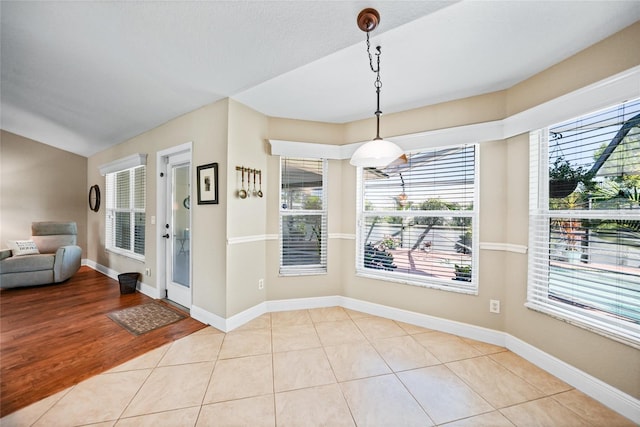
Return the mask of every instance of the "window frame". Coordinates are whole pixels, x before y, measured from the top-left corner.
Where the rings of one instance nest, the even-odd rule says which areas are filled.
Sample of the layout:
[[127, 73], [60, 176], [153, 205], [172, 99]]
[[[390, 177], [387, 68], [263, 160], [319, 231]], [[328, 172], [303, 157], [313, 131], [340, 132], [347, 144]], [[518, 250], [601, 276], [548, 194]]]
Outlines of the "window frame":
[[[550, 161], [549, 130], [552, 126], [530, 131], [529, 152], [529, 245], [526, 307], [563, 321], [636, 348], [640, 348], [640, 324], [615, 316], [610, 313], [588, 306], [583, 307], [579, 304], [566, 302], [552, 296], [549, 290], [549, 263], [554, 255], [549, 251], [553, 242], [548, 222], [553, 218], [563, 218], [571, 220], [595, 219], [620, 220], [640, 220], [640, 213], [621, 209], [599, 209], [593, 210], [583, 209], [573, 210], [551, 209], [549, 201], [549, 165]], [[572, 119], [577, 121], [582, 117], [593, 113], [585, 113]], [[623, 102], [602, 111], [622, 106]]]
[[[328, 159], [324, 158], [317, 158], [294, 156], [281, 156], [279, 160], [279, 192], [278, 196], [279, 214], [279, 232], [278, 236], [279, 244], [279, 276], [285, 277], [290, 276], [323, 275], [328, 273], [328, 167]], [[281, 202], [283, 195], [283, 164], [286, 159], [314, 162], [321, 162], [322, 174], [322, 209], [318, 210], [299, 210], [284, 209]], [[284, 255], [284, 238], [283, 221], [286, 217], [305, 216], [319, 216], [321, 217], [321, 223], [323, 226], [320, 235], [320, 263], [295, 265], [296, 266], [287, 266], [283, 265]]]
[[[143, 164], [124, 169], [106, 173], [105, 178], [106, 187], [105, 192], [106, 203], [105, 204], [105, 251], [118, 254], [141, 262], [145, 262], [146, 244], [146, 165]], [[116, 246], [116, 229], [115, 222], [117, 213], [128, 213], [130, 220], [130, 247], [133, 249], [126, 249]], [[120, 208], [116, 207], [117, 191], [116, 176], [124, 171], [129, 173], [129, 208]], [[144, 245], [142, 254], [135, 252], [136, 240], [136, 214], [144, 214]], [[142, 176], [143, 178], [143, 192], [142, 199], [143, 207], [136, 207], [136, 189], [137, 185], [136, 176], [136, 170], [143, 168]]]
[[[474, 147], [474, 159], [473, 210], [411, 210], [401, 211], [379, 210], [365, 211], [364, 170], [361, 166], [357, 168], [357, 174], [355, 260], [356, 276], [408, 285], [473, 295], [479, 295], [479, 255], [480, 244], [479, 239], [480, 165], [480, 152], [478, 143], [463, 143], [424, 148], [420, 150], [414, 150], [412, 154], [420, 153], [424, 151], [441, 150], [459, 147]], [[366, 218], [377, 216], [391, 216], [389, 215], [401, 217], [467, 217], [471, 218], [472, 241], [471, 276], [471, 281], [467, 283], [435, 278], [422, 277], [422, 276], [368, 268], [364, 267], [364, 261], [366, 230]]]

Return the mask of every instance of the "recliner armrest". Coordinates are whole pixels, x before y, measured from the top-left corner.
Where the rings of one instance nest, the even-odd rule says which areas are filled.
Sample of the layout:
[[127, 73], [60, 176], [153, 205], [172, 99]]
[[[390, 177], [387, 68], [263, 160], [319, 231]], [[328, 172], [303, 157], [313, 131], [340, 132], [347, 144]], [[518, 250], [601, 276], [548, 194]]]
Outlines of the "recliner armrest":
[[57, 283], [66, 280], [75, 274], [81, 266], [82, 249], [78, 246], [74, 245], [69, 245], [67, 246], [63, 246], [57, 249], [55, 257], [54, 268], [54, 281]]
[[0, 251], [0, 260], [11, 257], [12, 255], [12, 253], [11, 249], [3, 249], [1, 250]]

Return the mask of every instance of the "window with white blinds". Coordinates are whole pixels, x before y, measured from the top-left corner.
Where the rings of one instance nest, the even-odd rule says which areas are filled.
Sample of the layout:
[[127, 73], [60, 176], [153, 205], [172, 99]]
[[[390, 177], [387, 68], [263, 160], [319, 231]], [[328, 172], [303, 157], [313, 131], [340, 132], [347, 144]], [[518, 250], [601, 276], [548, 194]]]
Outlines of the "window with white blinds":
[[107, 250], [144, 261], [145, 247], [145, 211], [146, 189], [146, 165], [106, 174], [106, 229], [105, 233]]
[[528, 298], [527, 306], [640, 348], [640, 100], [634, 100], [531, 133], [530, 154], [530, 241]]
[[301, 159], [281, 157], [280, 226], [280, 240], [281, 244], [280, 259], [280, 275], [303, 275], [327, 273], [327, 212], [326, 181], [327, 161], [320, 159]]
[[400, 282], [468, 293], [477, 293], [477, 251], [477, 194], [478, 172], [475, 145], [464, 145], [418, 152], [407, 155], [409, 161], [405, 164], [393, 164], [384, 168], [366, 168], [359, 171], [358, 220], [356, 270], [359, 275]]

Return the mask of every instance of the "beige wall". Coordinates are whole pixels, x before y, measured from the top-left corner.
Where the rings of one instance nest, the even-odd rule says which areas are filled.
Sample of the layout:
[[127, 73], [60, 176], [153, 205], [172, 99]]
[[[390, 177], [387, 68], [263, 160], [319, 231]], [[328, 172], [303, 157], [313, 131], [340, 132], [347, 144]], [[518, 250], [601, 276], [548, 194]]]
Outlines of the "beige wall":
[[[159, 224], [151, 225], [151, 216], [158, 216], [156, 205], [156, 190], [158, 185], [163, 185], [157, 171], [156, 158], [157, 152], [189, 142], [193, 144], [192, 182], [196, 183], [196, 165], [219, 162], [220, 205], [197, 205], [197, 197], [193, 186], [192, 219], [191, 235], [193, 270], [192, 284], [194, 304], [212, 313], [226, 318], [226, 229], [227, 177], [227, 144], [228, 100], [224, 100], [179, 117], [116, 146], [90, 157], [88, 161], [88, 174], [90, 183], [98, 183], [104, 188], [104, 177], [100, 176], [98, 169], [101, 165], [135, 153], [147, 153], [147, 201], [145, 263], [139, 262], [104, 250], [104, 215], [89, 215], [89, 259], [118, 272], [133, 271], [144, 273], [145, 268], [151, 268], [152, 276], [143, 276], [144, 283], [157, 288], [156, 247], [160, 233]], [[162, 269], [165, 264], [162, 258], [159, 264]]]
[[551, 99], [569, 93], [638, 65], [640, 56], [640, 21], [600, 42], [582, 51], [562, 62], [520, 83], [509, 89], [507, 95], [507, 109], [508, 115], [512, 115]]
[[[266, 300], [266, 289], [258, 290], [258, 281], [262, 279], [266, 281], [266, 244], [265, 240], [267, 197], [261, 198], [253, 195], [253, 175], [245, 174], [245, 189], [250, 194], [244, 200], [237, 195], [242, 186], [242, 173], [236, 170], [236, 166], [261, 170], [263, 182], [271, 178], [267, 166], [267, 146], [268, 120], [265, 116], [231, 99], [229, 103], [228, 138], [228, 183], [226, 191], [228, 195], [227, 211], [228, 215], [227, 226], [227, 238], [230, 242], [227, 246], [227, 317], [231, 316], [260, 303]], [[263, 188], [263, 192], [269, 197], [269, 192]]]
[[268, 123], [268, 131], [269, 139], [278, 140], [299, 141], [335, 145], [341, 145], [346, 141], [345, 132], [347, 127], [343, 125], [310, 121], [285, 119], [282, 118], [270, 117]]
[[31, 237], [31, 222], [36, 221], [76, 221], [78, 228], [78, 244], [83, 250], [83, 259], [87, 254], [87, 212], [91, 212], [88, 208], [88, 194], [90, 185], [87, 184], [87, 159], [83, 157], [1, 130], [0, 137], [0, 247], [6, 248], [6, 240], [27, 239]]
[[[506, 91], [491, 93], [435, 105], [431, 105], [402, 112], [383, 115], [381, 121], [381, 136], [386, 137], [405, 135], [422, 132], [429, 130], [443, 129], [457, 126], [488, 122], [504, 119], [506, 111]], [[375, 118], [348, 123], [345, 126], [345, 142], [358, 142], [372, 139], [375, 135]]]

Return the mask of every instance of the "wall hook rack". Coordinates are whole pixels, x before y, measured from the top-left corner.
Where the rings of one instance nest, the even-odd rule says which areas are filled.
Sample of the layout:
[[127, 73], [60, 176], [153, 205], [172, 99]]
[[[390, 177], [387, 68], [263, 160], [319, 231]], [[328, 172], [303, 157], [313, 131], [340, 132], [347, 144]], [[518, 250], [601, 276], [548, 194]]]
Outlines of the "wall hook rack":
[[[252, 196], [261, 198], [265, 195], [262, 190], [262, 171], [259, 169], [242, 166], [235, 166], [235, 171], [240, 172], [241, 180], [240, 179], [241, 185], [236, 194], [241, 199], [246, 199]], [[245, 175], [246, 177], [246, 189], [245, 186]]]

